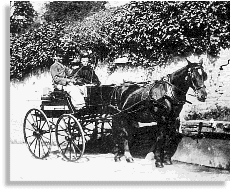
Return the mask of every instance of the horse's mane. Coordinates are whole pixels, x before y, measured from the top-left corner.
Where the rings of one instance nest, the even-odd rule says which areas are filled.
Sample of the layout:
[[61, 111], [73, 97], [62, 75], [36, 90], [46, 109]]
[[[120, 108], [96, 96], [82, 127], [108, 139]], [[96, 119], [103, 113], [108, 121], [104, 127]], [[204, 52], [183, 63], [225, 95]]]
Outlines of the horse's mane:
[[186, 69], [188, 69], [188, 65], [184, 67], [179, 69], [176, 71], [170, 74], [169, 73], [170, 79], [172, 81], [174, 77], [181, 76], [182, 76]]

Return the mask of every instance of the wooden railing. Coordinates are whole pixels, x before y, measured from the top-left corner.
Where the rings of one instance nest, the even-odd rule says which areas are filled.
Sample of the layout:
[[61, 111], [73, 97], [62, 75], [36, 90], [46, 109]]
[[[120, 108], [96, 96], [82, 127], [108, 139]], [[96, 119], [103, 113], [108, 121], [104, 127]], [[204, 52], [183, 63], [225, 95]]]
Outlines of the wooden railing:
[[196, 139], [205, 138], [222, 139], [226, 139], [224, 140], [230, 139], [230, 122], [226, 121], [217, 121], [209, 120], [211, 121], [201, 120], [191, 120], [187, 121], [182, 121], [181, 124], [181, 132], [184, 136], [188, 136]]

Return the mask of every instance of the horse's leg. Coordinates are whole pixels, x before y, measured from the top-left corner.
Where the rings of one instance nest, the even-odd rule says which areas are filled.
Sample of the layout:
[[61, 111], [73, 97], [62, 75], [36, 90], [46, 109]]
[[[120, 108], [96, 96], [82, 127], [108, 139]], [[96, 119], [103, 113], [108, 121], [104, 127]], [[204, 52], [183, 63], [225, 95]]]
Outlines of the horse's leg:
[[164, 152], [164, 156], [163, 163], [166, 165], [171, 165], [172, 163], [171, 159], [172, 157], [175, 153], [177, 149], [178, 145], [180, 142], [182, 138], [182, 137], [178, 132], [180, 126], [180, 122], [179, 118], [175, 118], [177, 119], [173, 120], [169, 127], [168, 131], [166, 135], [166, 140]]
[[128, 134], [125, 128], [120, 128], [118, 134], [117, 139], [116, 143], [117, 142], [115, 151], [116, 151], [114, 158], [115, 162], [120, 161], [120, 158], [124, 156], [125, 156], [127, 162], [133, 162], [133, 160], [129, 150], [128, 141]]
[[170, 132], [169, 128], [168, 131], [166, 133], [166, 139], [165, 144], [163, 157], [163, 161], [164, 165], [171, 165], [172, 163], [170, 154], [171, 152], [171, 146], [172, 132]]
[[112, 129], [113, 127], [113, 137], [115, 144], [115, 154], [114, 159], [116, 162], [119, 161], [122, 156], [125, 156], [127, 162], [132, 162], [134, 161], [133, 158], [130, 153], [129, 146], [129, 140], [131, 139], [131, 135], [128, 132], [129, 127], [128, 118], [127, 120], [126, 116], [118, 116], [120, 117], [115, 117], [113, 120]]
[[127, 134], [128, 132], [128, 142], [129, 148], [133, 148], [132, 147], [136, 139], [136, 128], [139, 128], [139, 126], [138, 122], [137, 122], [133, 120], [129, 120], [128, 123]]
[[154, 141], [152, 142], [154, 142], [148, 153], [145, 158], [145, 159], [150, 160], [154, 160], [154, 153], [156, 149], [156, 138], [157, 140], [156, 133], [154, 137], [153, 136]]
[[121, 141], [120, 135], [121, 137], [120, 129], [120, 125], [121, 127], [120, 121], [115, 117], [116, 118], [112, 118], [112, 130], [113, 140], [115, 145], [113, 153], [114, 153], [114, 158], [115, 162], [116, 162], [120, 161], [122, 156], [124, 155], [123, 146], [122, 147], [121, 143], [120, 139]]
[[124, 141], [124, 155], [126, 159], [127, 162], [134, 162], [134, 160], [130, 152], [129, 147], [128, 141], [127, 137]]
[[166, 135], [166, 123], [160, 122], [159, 121], [157, 125], [158, 127], [158, 128], [156, 144], [154, 152], [154, 157], [156, 161], [155, 162], [156, 167], [161, 168], [163, 168], [164, 167], [162, 162], [163, 160], [163, 156], [165, 143]]
[[[130, 152], [129, 145], [131, 145], [131, 144], [133, 140], [133, 133], [132, 133], [134, 129], [134, 125], [133, 121], [130, 121], [127, 116], [124, 121], [123, 126], [123, 136], [124, 134], [123, 138], [124, 150], [124, 155], [126, 159], [127, 162], [134, 162], [134, 160]], [[138, 123], [137, 124], [138, 126]]]
[[124, 154], [121, 147], [117, 144], [116, 145], [114, 150], [115, 154], [114, 158], [115, 162], [117, 162], [121, 161], [121, 156], [122, 158]]

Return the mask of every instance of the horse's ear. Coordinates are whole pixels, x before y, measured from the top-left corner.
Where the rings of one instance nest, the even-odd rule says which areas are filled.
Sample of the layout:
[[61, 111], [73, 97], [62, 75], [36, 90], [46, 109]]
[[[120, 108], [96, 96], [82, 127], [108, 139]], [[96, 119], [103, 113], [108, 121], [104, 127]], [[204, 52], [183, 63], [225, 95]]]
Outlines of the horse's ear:
[[188, 65], [191, 65], [191, 62], [186, 58], [185, 58], [188, 63]]
[[203, 58], [201, 58], [199, 62], [200, 65], [204, 64], [203, 63]]

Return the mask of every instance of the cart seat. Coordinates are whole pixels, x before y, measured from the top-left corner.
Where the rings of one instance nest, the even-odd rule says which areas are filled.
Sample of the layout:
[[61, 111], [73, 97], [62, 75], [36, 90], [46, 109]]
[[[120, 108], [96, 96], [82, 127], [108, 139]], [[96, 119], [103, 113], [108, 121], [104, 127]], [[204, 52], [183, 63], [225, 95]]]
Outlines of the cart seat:
[[65, 97], [69, 97], [69, 95], [66, 91], [57, 89], [54, 89], [54, 91], [50, 93], [50, 96], [55, 99], [64, 99]]
[[50, 101], [51, 99], [49, 95], [42, 95], [41, 98], [42, 101]]
[[65, 97], [69, 97], [69, 95], [66, 91], [57, 89], [54, 89], [53, 92], [48, 92], [50, 93], [41, 96], [41, 100], [44, 101], [48, 101], [56, 99], [64, 99]]

